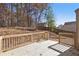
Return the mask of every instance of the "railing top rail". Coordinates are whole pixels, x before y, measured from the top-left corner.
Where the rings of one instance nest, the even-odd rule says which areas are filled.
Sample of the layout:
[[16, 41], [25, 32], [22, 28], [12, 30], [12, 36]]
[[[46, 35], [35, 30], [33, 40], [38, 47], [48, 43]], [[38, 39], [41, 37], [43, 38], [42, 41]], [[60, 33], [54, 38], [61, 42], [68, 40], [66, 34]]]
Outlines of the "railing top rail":
[[9, 35], [1, 36], [1, 37], [6, 38], [13, 37], [20, 36], [31, 35], [36, 34], [40, 33], [38, 34], [42, 33], [47, 32], [49, 31], [41, 31], [39, 32], [35, 32], [23, 34], [19, 34]]
[[58, 34], [75, 34], [73, 33], [65, 33], [61, 32]]

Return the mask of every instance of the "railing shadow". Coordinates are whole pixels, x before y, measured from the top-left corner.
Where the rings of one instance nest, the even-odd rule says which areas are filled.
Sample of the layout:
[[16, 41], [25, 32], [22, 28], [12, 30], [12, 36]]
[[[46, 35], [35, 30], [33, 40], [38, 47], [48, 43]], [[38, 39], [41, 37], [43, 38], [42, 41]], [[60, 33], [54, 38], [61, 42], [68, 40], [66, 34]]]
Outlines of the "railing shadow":
[[58, 56], [79, 56], [79, 50], [77, 50], [72, 46], [66, 44], [60, 43], [61, 44], [58, 43], [50, 46], [48, 46], [48, 48], [60, 53]]

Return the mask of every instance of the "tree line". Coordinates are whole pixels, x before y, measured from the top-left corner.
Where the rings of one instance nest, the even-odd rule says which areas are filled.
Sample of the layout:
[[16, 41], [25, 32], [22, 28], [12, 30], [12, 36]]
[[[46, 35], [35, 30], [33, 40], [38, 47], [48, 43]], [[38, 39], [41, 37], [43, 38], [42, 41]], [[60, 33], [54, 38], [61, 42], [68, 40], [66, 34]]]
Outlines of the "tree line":
[[[52, 12], [49, 11], [48, 4], [46, 3], [0, 3], [0, 27], [13, 27], [17, 26], [26, 27], [37, 27], [38, 26], [38, 22], [39, 24], [42, 20], [44, 18], [48, 20], [49, 18], [51, 19], [52, 18], [53, 20], [53, 17], [49, 17], [54, 15], [50, 14]], [[51, 20], [50, 22], [48, 21], [49, 25], [50, 24]]]

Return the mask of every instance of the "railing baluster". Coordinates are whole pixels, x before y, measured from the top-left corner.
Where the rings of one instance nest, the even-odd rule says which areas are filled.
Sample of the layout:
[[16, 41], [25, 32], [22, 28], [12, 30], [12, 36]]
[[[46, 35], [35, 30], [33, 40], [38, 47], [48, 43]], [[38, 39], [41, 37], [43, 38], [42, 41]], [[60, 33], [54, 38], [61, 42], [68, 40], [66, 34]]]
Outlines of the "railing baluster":
[[12, 49], [14, 46], [14, 40], [12, 36]]
[[15, 47], [16, 45], [16, 37], [14, 38], [15, 42]]
[[4, 38], [2, 41], [2, 49], [4, 49]]
[[[44, 39], [48, 38], [48, 33], [46, 32], [39, 32], [37, 33], [25, 34], [14, 35], [12, 36], [13, 35], [9, 36], [4, 36], [2, 39], [2, 44], [1, 42], [2, 46], [3, 47], [0, 47], [1, 48], [4, 50], [10, 49], [22, 44], [29, 42], [37, 41], [41, 41], [39, 40], [43, 38]], [[1, 45], [0, 44], [0, 46], [1, 46]]]
[[9, 45], [8, 40], [8, 38], [6, 39], [7, 43], [7, 49], [8, 47], [8, 43]]

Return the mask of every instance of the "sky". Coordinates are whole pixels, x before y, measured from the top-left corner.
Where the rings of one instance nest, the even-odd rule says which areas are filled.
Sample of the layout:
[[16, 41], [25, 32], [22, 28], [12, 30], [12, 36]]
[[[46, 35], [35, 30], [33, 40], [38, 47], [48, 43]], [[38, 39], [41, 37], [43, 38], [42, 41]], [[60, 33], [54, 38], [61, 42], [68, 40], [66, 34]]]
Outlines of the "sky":
[[59, 24], [64, 24], [66, 22], [76, 21], [76, 16], [75, 11], [78, 7], [79, 9], [79, 4], [77, 3], [51, 3], [50, 2], [49, 7], [50, 5], [53, 10], [54, 16], [55, 16], [56, 26], [61, 25]]

